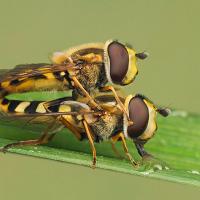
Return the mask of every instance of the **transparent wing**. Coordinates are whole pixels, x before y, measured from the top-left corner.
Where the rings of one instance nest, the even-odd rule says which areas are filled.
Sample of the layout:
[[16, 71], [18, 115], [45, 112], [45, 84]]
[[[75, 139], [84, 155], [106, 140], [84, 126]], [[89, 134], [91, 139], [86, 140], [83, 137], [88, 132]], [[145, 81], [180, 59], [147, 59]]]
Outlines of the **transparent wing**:
[[0, 113], [0, 126], [15, 127], [19, 127], [23, 129], [24, 128], [37, 131], [41, 131], [43, 130], [51, 124], [55, 122], [56, 126], [58, 127], [62, 127], [62, 125], [57, 119], [56, 121], [56, 116], [45, 115], [25, 114], [10, 114]]
[[35, 76], [40, 75], [47, 73], [61, 71], [66, 71], [74, 68], [78, 68], [74, 66], [75, 65], [69, 63], [69, 64], [64, 66], [60, 65], [56, 65], [43, 63], [40, 63], [36, 64], [24, 64], [15, 66], [15, 68], [8, 70], [2, 69], [0, 72], [0, 83], [4, 81], [10, 81], [21, 78], [27, 78]]
[[43, 63], [39, 63], [37, 64], [25, 64], [17, 65], [12, 69], [1, 69], [0, 72], [0, 80], [3, 81], [6, 79], [6, 80], [12, 77], [14, 78], [19, 77], [19, 76], [28, 72], [34, 71], [44, 67], [45, 66], [49, 66], [49, 64]]
[[4, 75], [8, 73], [10, 69], [0, 69], [0, 81], [4, 76]]
[[46, 102], [45, 105], [46, 108], [51, 111], [51, 113], [55, 114], [56, 111], [57, 113], [58, 109], [63, 116], [65, 112], [65, 110], [70, 110], [71, 115], [82, 115], [92, 113], [99, 113], [92, 110], [91, 109], [87, 104], [79, 102], [80, 101], [74, 101], [72, 97], [65, 97], [63, 98], [62, 98]]
[[[0, 112], [0, 125], [2, 125], [2, 124], [11, 126], [13, 125], [22, 126], [22, 127], [28, 124], [28, 125], [32, 124], [33, 125], [47, 125], [52, 123], [56, 120], [58, 124], [61, 124], [57, 118], [62, 115], [70, 115], [77, 116], [75, 115], [93, 114], [100, 113], [88, 110], [74, 110], [75, 111], [67, 112], [63, 111], [59, 112], [60, 111], [56, 112], [38, 113], [14, 113], [10, 114], [8, 113]], [[78, 108], [77, 105], [72, 103], [72, 105], [75, 105], [75, 108], [76, 109]], [[66, 102], [68, 106], [70, 103]], [[75, 102], [76, 104], [76, 101], [72, 101]]]

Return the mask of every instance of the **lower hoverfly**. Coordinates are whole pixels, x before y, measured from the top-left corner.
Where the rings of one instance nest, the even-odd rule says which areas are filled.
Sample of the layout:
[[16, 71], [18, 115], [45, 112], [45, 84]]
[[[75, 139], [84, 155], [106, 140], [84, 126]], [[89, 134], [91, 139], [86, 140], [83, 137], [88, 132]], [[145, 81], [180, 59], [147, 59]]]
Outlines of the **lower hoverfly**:
[[[148, 55], [145, 53], [136, 53], [134, 49], [116, 41], [110, 40], [104, 43], [95, 43], [87, 44], [72, 48], [64, 52], [56, 52], [52, 57], [53, 64], [28, 64], [16, 66], [15, 68], [7, 72], [4, 71], [0, 77], [0, 96], [4, 96], [11, 93], [41, 90], [72, 90], [72, 96], [74, 100], [85, 102], [85, 101], [94, 109], [101, 110], [100, 106], [93, 100], [93, 96], [98, 90], [103, 91], [112, 91], [118, 103], [123, 111], [126, 112], [113, 86], [106, 86], [107, 82], [118, 85], [126, 85], [131, 83], [135, 78], [138, 72], [136, 63], [137, 59], [145, 59]], [[78, 99], [83, 96], [87, 98], [84, 100], [80, 100]]]
[[58, 123], [62, 126], [67, 127], [79, 140], [88, 139], [92, 150], [93, 158], [92, 166], [95, 167], [96, 161], [96, 151], [94, 143], [103, 141], [110, 140], [114, 143], [121, 140], [126, 155], [133, 165], [137, 164], [130, 154], [126, 143], [126, 139], [132, 140], [135, 145], [138, 152], [141, 157], [150, 156], [150, 154], [144, 150], [144, 145], [154, 134], [157, 129], [156, 120], [156, 114], [159, 113], [165, 117], [169, 115], [169, 110], [164, 108], [157, 108], [149, 99], [142, 95], [139, 94], [135, 95], [130, 95], [125, 98], [121, 98], [129, 117], [135, 123], [130, 125], [128, 122], [126, 114], [121, 111], [114, 97], [109, 95], [98, 96], [95, 100], [105, 109], [110, 111], [107, 113], [99, 111], [95, 111], [87, 105], [87, 104], [75, 101], [72, 98], [68, 97], [51, 101], [47, 103], [39, 101], [31, 101], [33, 102], [14, 100], [9, 100], [5, 98], [1, 100], [0, 107], [2, 114], [12, 117], [33, 117], [37, 118], [42, 116], [51, 119], [51, 124], [39, 139], [33, 140], [21, 141], [4, 146], [1, 150], [4, 151], [11, 147], [22, 145], [37, 145], [46, 143], [53, 138], [56, 132], [51, 132], [55, 124]]

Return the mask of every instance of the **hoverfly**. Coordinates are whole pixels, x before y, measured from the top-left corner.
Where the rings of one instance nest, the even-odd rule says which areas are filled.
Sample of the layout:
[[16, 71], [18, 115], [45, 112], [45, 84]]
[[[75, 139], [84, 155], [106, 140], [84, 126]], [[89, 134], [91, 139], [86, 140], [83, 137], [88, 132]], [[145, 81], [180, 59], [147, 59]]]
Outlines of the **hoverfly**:
[[130, 95], [125, 98], [120, 98], [130, 118], [135, 123], [130, 125], [128, 122], [126, 114], [121, 111], [114, 97], [110, 95], [96, 96], [95, 101], [99, 103], [104, 110], [109, 110], [108, 114], [100, 111], [95, 111], [90, 107], [87, 104], [75, 101], [70, 97], [62, 98], [48, 102], [34, 101], [30, 102], [26, 101], [2, 99], [0, 105], [0, 110], [6, 114], [13, 117], [34, 117], [36, 118], [40, 116], [48, 117], [54, 120], [55, 123], [52, 123], [39, 139], [35, 140], [22, 141], [4, 146], [1, 151], [6, 151], [8, 148], [20, 145], [34, 145], [47, 143], [56, 133], [49, 134], [49, 132], [57, 122], [61, 125], [68, 128], [79, 140], [88, 139], [92, 150], [93, 158], [92, 166], [95, 167], [96, 161], [96, 151], [94, 143], [103, 141], [110, 140], [114, 143], [121, 140], [126, 155], [133, 165], [137, 164], [130, 154], [126, 143], [126, 139], [132, 140], [135, 145], [138, 152], [141, 157], [149, 156], [150, 154], [144, 150], [144, 145], [155, 133], [157, 129], [156, 118], [156, 114], [159, 113], [165, 117], [169, 115], [169, 110], [164, 108], [157, 108], [149, 99], [142, 95], [139, 94], [135, 95]]
[[[41, 90], [67, 90], [72, 89], [72, 96], [74, 100], [87, 102], [94, 109], [102, 110], [100, 107], [93, 99], [94, 94], [98, 91], [112, 91], [118, 103], [123, 111], [125, 110], [113, 86], [106, 86], [107, 82], [118, 85], [126, 85], [131, 83], [135, 78], [138, 72], [136, 63], [137, 59], [144, 59], [148, 56], [145, 52], [137, 53], [131, 48], [116, 41], [110, 40], [104, 43], [97, 43], [87, 44], [72, 48], [64, 52], [57, 52], [52, 57], [53, 64], [30, 64], [20, 65], [9, 71], [3, 73], [0, 77], [0, 94], [2, 97], [10, 93], [30, 91]], [[79, 100], [79, 97], [85, 96], [87, 100]]]

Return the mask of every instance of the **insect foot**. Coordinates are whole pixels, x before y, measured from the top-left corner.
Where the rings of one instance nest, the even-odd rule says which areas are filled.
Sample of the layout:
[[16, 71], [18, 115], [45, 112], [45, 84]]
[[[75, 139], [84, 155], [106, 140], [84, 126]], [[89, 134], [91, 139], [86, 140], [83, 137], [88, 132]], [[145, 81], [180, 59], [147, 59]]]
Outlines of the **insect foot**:
[[145, 174], [153, 173], [154, 172], [164, 170], [168, 170], [169, 168], [169, 166], [164, 162], [156, 158], [149, 154], [149, 155], [144, 156], [140, 162], [140, 167], [138, 171], [140, 171]]

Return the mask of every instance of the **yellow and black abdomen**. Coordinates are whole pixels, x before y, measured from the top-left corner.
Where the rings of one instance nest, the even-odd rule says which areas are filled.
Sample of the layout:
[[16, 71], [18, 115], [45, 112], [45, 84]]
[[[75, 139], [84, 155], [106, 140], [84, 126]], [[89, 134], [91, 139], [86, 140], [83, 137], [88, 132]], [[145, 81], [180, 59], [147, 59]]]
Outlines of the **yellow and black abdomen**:
[[[71, 100], [70, 96], [65, 98], [57, 99], [55, 104], [47, 106], [46, 110], [44, 104], [48, 102], [42, 101], [27, 101], [15, 100], [11, 100], [7, 98], [4, 98], [0, 99], [0, 112], [11, 115], [16, 116], [19, 114], [23, 117], [23, 114], [31, 114], [31, 117], [37, 116], [45, 116], [46, 113], [61, 113], [62, 117], [73, 125], [77, 127], [83, 128], [82, 127], [82, 125], [81, 120], [79, 115], [75, 116], [70, 115], [62, 115], [63, 111], [65, 113], [75, 111], [76, 111], [82, 108], [79, 105], [79, 103], [75, 104], [67, 105], [62, 104], [66, 99], [66, 101], [70, 101]], [[42, 115], [37, 115], [38, 113]]]
[[31, 91], [38, 91], [63, 90], [67, 90], [72, 88], [71, 81], [68, 72], [62, 71], [58, 71], [60, 72], [51, 72], [42, 74], [32, 75], [29, 76], [24, 78], [22, 77], [9, 80], [2, 81], [0, 84], [0, 96], [2, 97], [6, 94], [17, 93]]
[[13, 100], [9, 100], [8, 98], [4, 98], [0, 100], [0, 111], [6, 113], [12, 114], [13, 113], [27, 113], [31, 114], [38, 113], [46, 113], [46, 111], [43, 105], [44, 105], [45, 102], [39, 101], [27, 101]]

